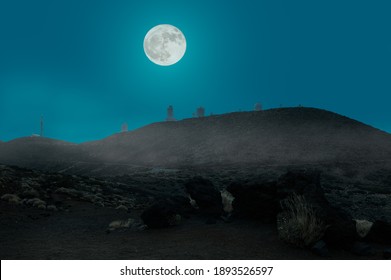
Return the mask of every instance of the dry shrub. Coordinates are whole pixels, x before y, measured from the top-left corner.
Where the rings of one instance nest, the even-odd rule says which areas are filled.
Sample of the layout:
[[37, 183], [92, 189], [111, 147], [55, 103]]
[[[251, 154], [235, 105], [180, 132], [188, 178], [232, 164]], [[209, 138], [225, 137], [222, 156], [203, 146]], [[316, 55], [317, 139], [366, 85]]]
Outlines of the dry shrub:
[[56, 189], [55, 193], [58, 193], [68, 195], [73, 197], [77, 197], [81, 196], [81, 192], [77, 191], [78, 190], [63, 187], [59, 187], [61, 188]]
[[39, 204], [34, 207], [37, 207], [38, 209], [45, 210], [46, 210], [46, 204]]
[[44, 205], [46, 209], [46, 202], [38, 198], [31, 198], [33, 199], [29, 199], [25, 200], [25, 204], [29, 206], [40, 208], [43, 208]]
[[36, 190], [32, 188], [27, 188], [29, 189], [24, 190], [22, 194], [22, 197], [26, 198], [30, 198], [39, 197], [39, 194], [37, 190], [36, 192]]
[[86, 201], [99, 205], [99, 204], [103, 203], [103, 199], [96, 194], [92, 194], [86, 193], [82, 194], [81, 192], [80, 197], [81, 198]]
[[114, 221], [109, 224], [109, 229], [112, 230], [124, 228], [129, 228], [134, 221], [134, 220], [130, 218], [126, 220], [118, 220]]
[[54, 205], [48, 205], [46, 209], [49, 211], [58, 211], [57, 207]]
[[123, 205], [118, 205], [120, 206], [116, 207], [116, 210], [119, 210], [127, 212], [128, 211], [128, 207], [127, 207]]
[[20, 204], [20, 200], [19, 196], [18, 196], [14, 194], [5, 194], [0, 198], [3, 200], [11, 204]]
[[171, 226], [175, 226], [180, 224], [182, 219], [181, 215], [177, 214], [173, 215], [168, 218], [168, 224]]
[[279, 236], [281, 239], [289, 243], [302, 247], [307, 247], [313, 245], [322, 238], [327, 227], [327, 225], [322, 221], [314, 208], [307, 201], [304, 196], [294, 194], [281, 202], [281, 206], [284, 211], [278, 215], [277, 221], [277, 225]]

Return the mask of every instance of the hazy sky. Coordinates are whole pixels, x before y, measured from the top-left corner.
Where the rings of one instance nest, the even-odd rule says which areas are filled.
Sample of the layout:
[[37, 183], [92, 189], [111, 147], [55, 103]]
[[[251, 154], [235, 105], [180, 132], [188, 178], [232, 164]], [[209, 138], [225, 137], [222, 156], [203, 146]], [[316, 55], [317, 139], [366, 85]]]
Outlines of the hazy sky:
[[[222, 1], [200, 0], [193, 1], [65, 0], [9, 0], [0, 2], [0, 140], [6, 140], [38, 133], [40, 115], [45, 115], [45, 136], [76, 142], [103, 138], [120, 130], [121, 123], [127, 122], [131, 130], [153, 122], [164, 120], [167, 106], [173, 104], [176, 118], [189, 118], [198, 106], [205, 106], [207, 115], [242, 110], [251, 110], [255, 102], [261, 102], [265, 108], [302, 105], [327, 109], [356, 119], [391, 133], [391, 1], [329, 0], [325, 1], [259, 0]], [[169, 67], [161, 67], [150, 62], [143, 52], [143, 39], [149, 29], [162, 22], [174, 25], [183, 31], [187, 40], [187, 51], [181, 62]]]

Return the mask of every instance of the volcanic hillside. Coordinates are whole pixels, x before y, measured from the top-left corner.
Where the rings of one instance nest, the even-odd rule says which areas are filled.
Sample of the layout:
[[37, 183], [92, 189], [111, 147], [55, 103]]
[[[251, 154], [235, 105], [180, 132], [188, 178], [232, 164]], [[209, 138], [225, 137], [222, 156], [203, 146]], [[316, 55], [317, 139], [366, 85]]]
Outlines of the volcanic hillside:
[[131, 132], [116, 134], [100, 141], [82, 144], [83, 149], [93, 158], [100, 161], [165, 166], [217, 164], [258, 163], [272, 164], [299, 163], [306, 163], [324, 161], [365, 160], [391, 158], [391, 135], [359, 122], [337, 114], [323, 110], [308, 108], [285, 108], [253, 112], [242, 112], [219, 115], [202, 118], [194, 118], [176, 122], [167, 122], [155, 123]]
[[0, 163], [34, 168], [43, 166], [44, 165], [52, 166], [56, 164], [63, 164], [66, 162], [72, 162], [79, 161], [83, 159], [87, 159], [87, 157], [81, 154], [80, 147], [76, 144], [58, 140], [42, 137], [25, 137], [12, 140], [8, 142], [0, 142]]
[[96, 164], [133, 164], [137, 165], [167, 167], [251, 164], [295, 164], [321, 162], [350, 161], [363, 161], [391, 159], [391, 135], [354, 120], [328, 111], [312, 108], [284, 108], [253, 112], [241, 112], [198, 118], [187, 119], [175, 122], [159, 122], [125, 133], [119, 133], [98, 141], [84, 143], [79, 145], [43, 138], [24, 138], [0, 144], [0, 163], [20, 164], [27, 161], [34, 162], [35, 165], [44, 163], [79, 162], [88, 162]]

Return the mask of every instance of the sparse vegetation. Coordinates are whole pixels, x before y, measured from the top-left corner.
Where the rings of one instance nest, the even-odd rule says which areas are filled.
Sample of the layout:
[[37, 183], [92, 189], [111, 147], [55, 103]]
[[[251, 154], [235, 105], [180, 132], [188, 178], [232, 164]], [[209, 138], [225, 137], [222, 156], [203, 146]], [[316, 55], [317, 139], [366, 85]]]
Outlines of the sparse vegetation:
[[24, 203], [29, 206], [35, 207], [39, 209], [46, 209], [46, 202], [38, 198], [34, 198], [30, 199], [24, 200]]
[[118, 229], [125, 228], [129, 228], [134, 221], [134, 220], [130, 218], [126, 220], [118, 220], [114, 221], [109, 224], [109, 230], [112, 231]]
[[27, 188], [29, 189], [24, 190], [22, 194], [22, 197], [25, 198], [31, 198], [38, 197], [39, 195], [38, 191], [36, 191], [36, 190], [32, 188]]
[[54, 205], [48, 205], [46, 209], [49, 211], [58, 211], [57, 207]]
[[86, 194], [81, 195], [81, 198], [86, 201], [93, 203], [97, 205], [99, 205], [103, 203], [103, 199], [97, 195], [95, 194], [86, 193]]
[[302, 247], [308, 247], [314, 244], [322, 238], [327, 227], [327, 226], [319, 217], [316, 211], [307, 201], [304, 196], [294, 194], [281, 202], [281, 206], [284, 211], [278, 215], [277, 220], [278, 233], [280, 238], [281, 239], [289, 243]]
[[18, 196], [14, 194], [5, 194], [0, 198], [3, 200], [11, 204], [20, 204], [20, 200], [19, 196]]
[[44, 210], [46, 210], [46, 204], [38, 204], [36, 207], [39, 209]]
[[123, 205], [118, 205], [120, 206], [116, 207], [116, 210], [119, 210], [127, 212], [128, 210], [128, 208], [127, 207]]
[[175, 226], [180, 224], [182, 220], [182, 219], [181, 215], [177, 214], [175, 214], [168, 218], [168, 224], [171, 226]]
[[76, 197], [80, 196], [80, 192], [74, 189], [67, 188], [63, 187], [58, 188], [55, 192], [56, 193], [58, 193], [68, 195], [72, 197]]

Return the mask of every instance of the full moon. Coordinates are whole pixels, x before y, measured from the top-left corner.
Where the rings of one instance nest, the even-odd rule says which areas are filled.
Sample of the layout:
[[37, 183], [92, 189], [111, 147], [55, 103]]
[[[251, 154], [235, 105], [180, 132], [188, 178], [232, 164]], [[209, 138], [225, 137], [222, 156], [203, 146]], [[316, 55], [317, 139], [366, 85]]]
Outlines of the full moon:
[[167, 24], [162, 24], [156, 26], [149, 30], [144, 39], [144, 50], [146, 55], [150, 60], [156, 64], [163, 66], [168, 66], [172, 65], [176, 63], [184, 56], [186, 49], [186, 40], [184, 35], [177, 27]]

